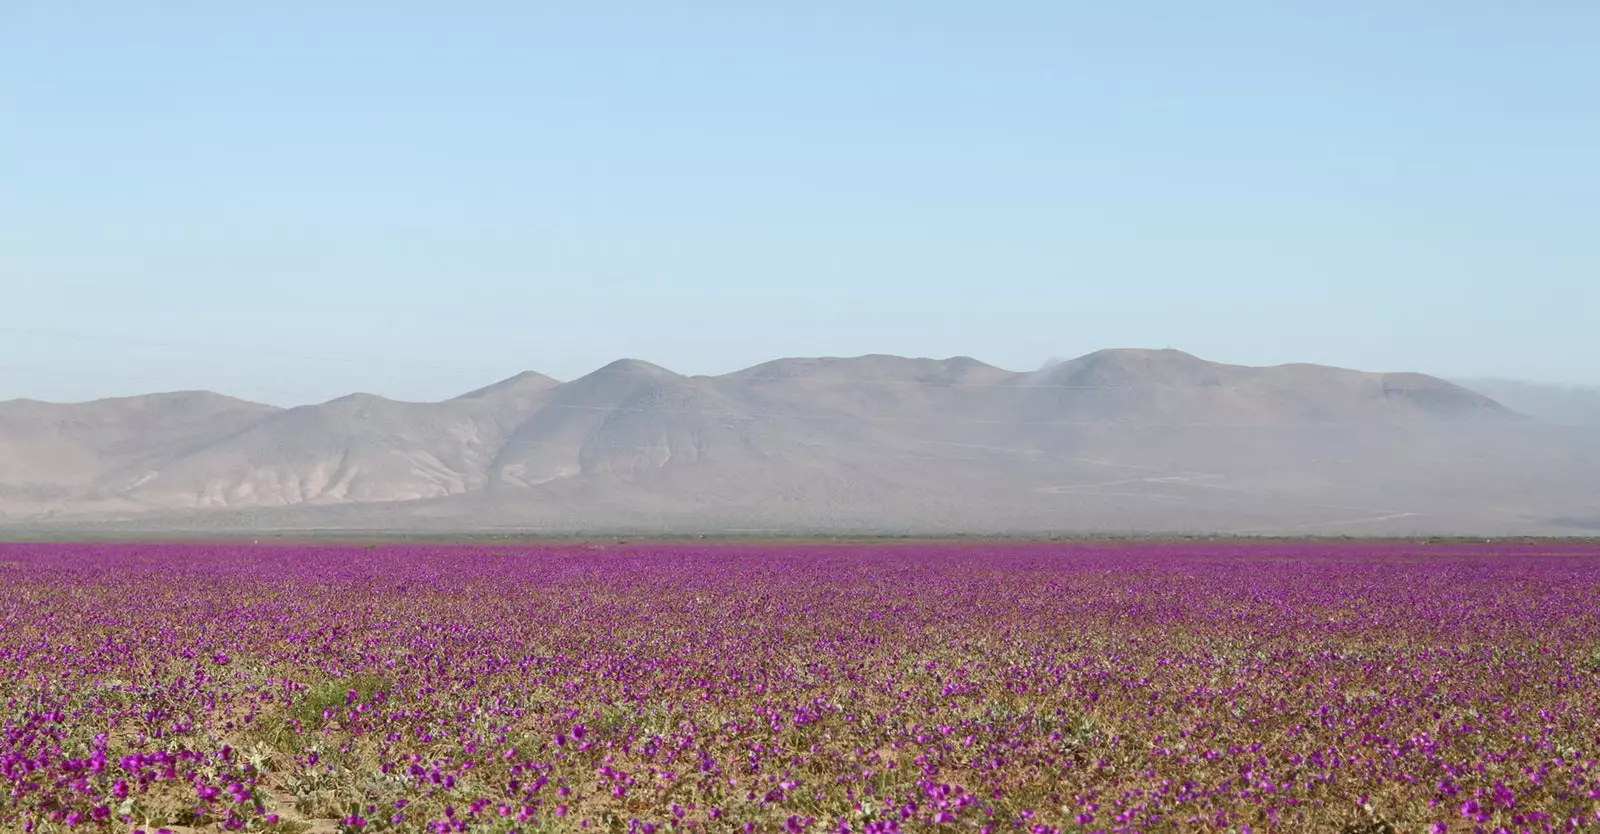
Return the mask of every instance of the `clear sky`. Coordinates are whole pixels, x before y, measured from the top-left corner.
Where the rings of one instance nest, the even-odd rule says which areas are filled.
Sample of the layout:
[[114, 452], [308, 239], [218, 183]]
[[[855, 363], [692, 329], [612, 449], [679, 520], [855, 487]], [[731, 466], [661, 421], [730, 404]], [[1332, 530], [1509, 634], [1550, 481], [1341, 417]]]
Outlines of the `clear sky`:
[[969, 355], [1018, 370], [1108, 346], [1180, 347], [1211, 359], [1254, 364], [1307, 360], [1368, 368], [1600, 383], [1600, 3], [1361, 0], [1346, 2], [887, 2], [439, 2], [299, 0], [259, 3], [6, 0], [0, 11], [0, 397], [76, 398], [200, 387], [289, 405], [361, 390], [405, 398], [441, 398], [529, 368], [567, 379], [626, 355], [691, 373], [722, 372], [783, 355]]

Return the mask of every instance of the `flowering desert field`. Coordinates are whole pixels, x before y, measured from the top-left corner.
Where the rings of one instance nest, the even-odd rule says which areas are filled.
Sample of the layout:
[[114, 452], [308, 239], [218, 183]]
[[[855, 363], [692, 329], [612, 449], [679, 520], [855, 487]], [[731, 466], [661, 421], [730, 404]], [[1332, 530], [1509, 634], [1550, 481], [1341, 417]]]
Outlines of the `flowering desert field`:
[[1169, 543], [618, 544], [502, 545], [0, 544], [0, 831], [92, 831], [794, 831], [1558, 831], [1600, 829], [1600, 545], [1572, 543], [1216, 542]]

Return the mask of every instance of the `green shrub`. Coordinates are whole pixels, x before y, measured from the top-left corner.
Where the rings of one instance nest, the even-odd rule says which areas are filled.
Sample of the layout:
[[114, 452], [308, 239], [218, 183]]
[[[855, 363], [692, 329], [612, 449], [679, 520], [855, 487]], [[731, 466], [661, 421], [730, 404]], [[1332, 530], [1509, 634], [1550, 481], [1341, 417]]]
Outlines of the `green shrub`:
[[378, 676], [367, 673], [359, 673], [351, 677], [326, 681], [311, 686], [291, 710], [291, 717], [303, 727], [320, 727], [324, 722], [324, 711], [330, 709], [338, 711], [345, 709], [351, 691], [356, 692], [356, 702], [370, 702], [377, 693], [386, 689], [388, 683]]

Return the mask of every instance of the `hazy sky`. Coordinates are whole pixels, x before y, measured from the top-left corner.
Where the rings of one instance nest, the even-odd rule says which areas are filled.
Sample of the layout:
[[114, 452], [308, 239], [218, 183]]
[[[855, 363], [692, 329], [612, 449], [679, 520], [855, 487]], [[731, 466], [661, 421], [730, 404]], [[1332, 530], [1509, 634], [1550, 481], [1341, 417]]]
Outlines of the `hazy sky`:
[[198, 386], [280, 403], [309, 402], [360, 389], [405, 398], [441, 398], [529, 368], [570, 379], [620, 356], [640, 356], [684, 372], [722, 372], [781, 355], [968, 355], [1018, 369], [1108, 346], [1172, 346], [1235, 363], [1308, 362], [1600, 383], [1600, 2], [1343, 2], [692, 2], [60, 2], [9, 0], [0, 4], [0, 395], [62, 400]]

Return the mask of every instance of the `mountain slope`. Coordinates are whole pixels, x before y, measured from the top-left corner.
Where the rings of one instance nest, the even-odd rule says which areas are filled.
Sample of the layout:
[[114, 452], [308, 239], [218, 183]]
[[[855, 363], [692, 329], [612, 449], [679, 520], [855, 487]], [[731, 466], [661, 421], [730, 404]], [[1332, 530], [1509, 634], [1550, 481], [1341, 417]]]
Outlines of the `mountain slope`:
[[1260, 368], [1212, 363], [1176, 350], [1104, 350], [1056, 366], [1043, 375], [1032, 375], [1026, 386], [1035, 389], [1036, 412], [1054, 418], [1109, 421], [1271, 424], [1477, 420], [1504, 420], [1514, 415], [1502, 405], [1470, 390], [1422, 374], [1368, 373], [1317, 365], [1297, 364]]
[[1531, 383], [1500, 379], [1460, 380], [1461, 385], [1484, 394], [1520, 412], [1543, 421], [1562, 425], [1600, 428], [1600, 386], [1571, 386]]
[[566, 384], [529, 372], [441, 403], [402, 403], [364, 394], [286, 411], [202, 394], [162, 395], [133, 404], [0, 403], [0, 510], [8, 523], [36, 523], [45, 518], [172, 526], [539, 527], [549, 529], [730, 529], [952, 531], [1561, 532], [1600, 522], [1600, 434], [1530, 420], [1473, 390], [1419, 374], [1369, 373], [1305, 364], [1258, 368], [1211, 363], [1180, 351], [1104, 350], [1031, 373], [1014, 373], [967, 358], [913, 359], [883, 355], [778, 360], [722, 376], [685, 376], [640, 360], [621, 360]]
[[127, 494], [133, 500], [155, 507], [227, 507], [336, 502], [399, 501], [463, 493], [482, 486], [482, 470], [502, 437], [487, 408], [476, 402], [404, 403], [358, 393], [316, 406], [290, 409], [263, 419], [235, 435], [176, 457]]
[[0, 401], [0, 507], [14, 514], [54, 512], [70, 508], [120, 504], [125, 493], [185, 452], [207, 448], [280, 411], [275, 407], [239, 400], [207, 392], [177, 392], [61, 405], [25, 400]]
[[723, 411], [733, 407], [707, 385], [639, 360], [620, 360], [556, 389], [510, 435], [487, 471], [492, 484], [504, 487], [526, 487], [580, 476], [625, 478], [677, 461], [696, 460], [710, 427], [716, 425]]

